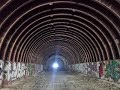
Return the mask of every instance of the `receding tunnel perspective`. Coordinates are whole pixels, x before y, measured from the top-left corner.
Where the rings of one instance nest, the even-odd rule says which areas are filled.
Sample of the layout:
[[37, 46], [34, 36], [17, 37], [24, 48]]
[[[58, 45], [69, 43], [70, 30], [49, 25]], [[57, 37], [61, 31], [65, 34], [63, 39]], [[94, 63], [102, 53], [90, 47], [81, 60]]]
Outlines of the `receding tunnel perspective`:
[[120, 90], [120, 0], [0, 0], [0, 90]]
[[66, 59], [62, 56], [58, 55], [53, 55], [49, 58], [48, 59], [44, 65], [43, 70], [48, 71], [63, 71], [67, 70], [67, 60], [64, 60]]

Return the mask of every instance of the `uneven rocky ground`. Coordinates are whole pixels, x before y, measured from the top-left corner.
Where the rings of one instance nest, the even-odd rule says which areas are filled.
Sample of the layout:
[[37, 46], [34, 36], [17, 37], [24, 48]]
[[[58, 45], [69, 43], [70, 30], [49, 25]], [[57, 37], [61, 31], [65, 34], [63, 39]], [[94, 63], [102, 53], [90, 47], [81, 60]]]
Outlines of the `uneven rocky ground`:
[[0, 89], [3, 90], [120, 90], [120, 87], [112, 83], [109, 83], [99, 79], [95, 78], [88, 76], [90, 77], [80, 74], [70, 74], [63, 72], [58, 73], [54, 73], [46, 72], [48, 73], [43, 73], [34, 77], [30, 77], [29, 79], [20, 81], [19, 83], [15, 84], [13, 84], [9, 86], [6, 88]]

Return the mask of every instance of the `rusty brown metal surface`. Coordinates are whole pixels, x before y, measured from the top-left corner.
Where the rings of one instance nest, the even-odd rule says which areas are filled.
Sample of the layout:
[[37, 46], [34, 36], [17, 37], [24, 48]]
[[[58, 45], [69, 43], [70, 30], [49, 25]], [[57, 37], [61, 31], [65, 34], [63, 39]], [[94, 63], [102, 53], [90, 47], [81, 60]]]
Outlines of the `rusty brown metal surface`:
[[44, 63], [46, 59], [47, 58], [53, 54], [55, 54], [57, 49], [59, 49], [58, 54], [59, 54], [67, 58], [68, 62], [71, 64], [76, 63], [87, 62], [91, 62], [102, 61], [107, 60], [120, 59], [120, 6], [120, 2], [117, 0], [110, 0], [109, 2], [106, 0], [70, 0], [72, 1], [66, 0], [1, 0], [0, 3], [0, 59], [4, 60], [17, 61], [28, 63], [30, 62], [35, 63], [39, 61], [40, 63]]

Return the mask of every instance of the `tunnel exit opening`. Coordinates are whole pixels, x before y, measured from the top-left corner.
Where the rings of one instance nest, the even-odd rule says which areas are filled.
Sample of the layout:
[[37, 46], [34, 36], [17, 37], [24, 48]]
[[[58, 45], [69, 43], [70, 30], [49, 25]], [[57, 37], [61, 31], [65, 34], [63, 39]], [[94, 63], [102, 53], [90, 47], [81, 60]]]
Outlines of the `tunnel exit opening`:
[[53, 69], [58, 69], [59, 68], [59, 64], [56, 62], [55, 61], [52, 65]]
[[47, 71], [65, 71], [67, 65], [64, 57], [60, 55], [53, 55], [51, 56], [50, 56], [44, 66], [44, 70]]

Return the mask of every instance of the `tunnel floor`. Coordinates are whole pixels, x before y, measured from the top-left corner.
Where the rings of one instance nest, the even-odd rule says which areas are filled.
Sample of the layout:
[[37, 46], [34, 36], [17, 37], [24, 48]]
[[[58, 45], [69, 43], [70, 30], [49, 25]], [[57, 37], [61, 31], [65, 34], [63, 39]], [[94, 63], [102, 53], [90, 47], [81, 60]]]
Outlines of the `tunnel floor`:
[[43, 73], [38, 75], [34, 77], [31, 77], [26, 80], [24, 79], [20, 82], [16, 84], [15, 83], [10, 85], [6, 88], [0, 89], [3, 90], [120, 90], [120, 87], [118, 83], [118, 86], [113, 83], [110, 83], [93, 77], [88, 76], [90, 77], [80, 74], [74, 74], [62, 72], [53, 73], [49, 72], [43, 72]]

